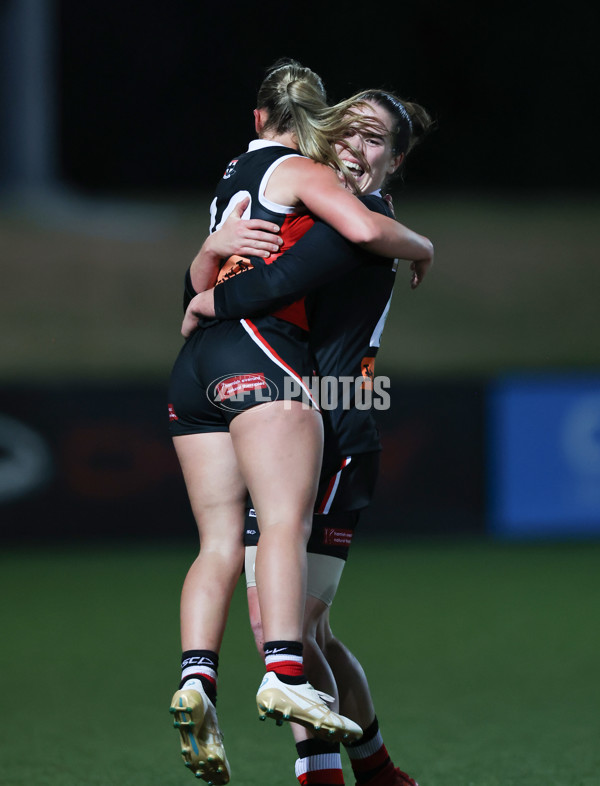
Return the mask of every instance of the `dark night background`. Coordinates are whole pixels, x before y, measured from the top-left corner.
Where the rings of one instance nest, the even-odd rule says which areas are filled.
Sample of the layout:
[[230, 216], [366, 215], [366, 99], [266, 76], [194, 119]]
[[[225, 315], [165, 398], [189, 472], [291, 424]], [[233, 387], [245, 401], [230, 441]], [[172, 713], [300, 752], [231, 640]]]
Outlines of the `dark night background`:
[[[210, 196], [227, 163], [254, 137], [252, 110], [266, 68], [282, 56], [294, 57], [321, 74], [332, 102], [371, 86], [388, 88], [429, 108], [438, 128], [409, 159], [404, 184], [398, 184], [399, 218], [434, 241], [437, 260], [425, 286], [412, 293], [401, 266], [376, 373], [390, 377], [392, 405], [377, 414], [384, 446], [375, 500], [362, 516], [332, 615], [334, 629], [359, 657], [367, 673], [392, 761], [426, 786], [599, 786], [598, 691], [600, 536], [600, 159], [597, 153], [599, 0], [554, 3], [535, 0], [291, 3], [183, 0], [0, 0], [0, 557], [1, 695], [8, 710], [0, 727], [0, 782], [12, 786], [172, 786], [189, 783], [166, 706], [180, 675], [178, 609], [181, 583], [198, 546], [197, 531], [167, 424], [168, 377], [180, 343], [183, 274], [207, 232]], [[295, 784], [293, 739], [256, 722], [254, 691], [263, 668], [250, 633], [242, 579], [235, 595], [220, 660], [219, 709], [236, 786]], [[345, 758], [346, 783], [355, 783]]]
[[[53, 526], [71, 538], [86, 518], [85, 535], [155, 528], [156, 532], [189, 531], [189, 513], [180, 475], [164, 424], [164, 384], [179, 344], [179, 307], [184, 266], [207, 230], [207, 200], [229, 159], [243, 151], [254, 134], [252, 110], [265, 70], [281, 56], [293, 57], [321, 74], [332, 102], [371, 87], [387, 88], [425, 106], [436, 120], [436, 131], [409, 159], [402, 190], [418, 198], [407, 202], [436, 242], [436, 268], [419, 307], [406, 299], [389, 316], [384, 357], [397, 357], [397, 406], [386, 425], [382, 486], [373, 515], [401, 531], [483, 530], [489, 506], [490, 410], [495, 374], [513, 370], [598, 368], [597, 336], [598, 240], [595, 222], [600, 166], [596, 150], [598, 5], [580, 0], [561, 7], [542, 2], [336, 4], [231, 4], [185, 0], [145, 3], [129, 0], [0, 0], [0, 253], [3, 276], [0, 303], [3, 393], [0, 426], [0, 503], [3, 459], [9, 498], [2, 508], [6, 531], [23, 532], [21, 521], [44, 522], [43, 509], [53, 509]], [[32, 495], [15, 497], [11, 472], [18, 463], [23, 423], [31, 429]], [[596, 432], [589, 431], [584, 447], [598, 448]], [[163, 523], [178, 509], [170, 530]], [[124, 500], [124, 484], [136, 492]]]
[[429, 108], [439, 127], [427, 144], [426, 156], [415, 152], [408, 179], [420, 187], [463, 189], [520, 189], [585, 188], [597, 186], [600, 167], [594, 144], [598, 58], [596, 48], [599, 9], [595, 3], [556, 5], [541, 2], [472, 4], [435, 2], [357, 5], [230, 4], [178, 1], [152, 3], [63, 0], [58, 5], [58, 51], [60, 98], [60, 165], [65, 181], [86, 190], [194, 190], [212, 186], [228, 159], [242, 150], [253, 133], [251, 109], [265, 68], [280, 56], [293, 56], [322, 75], [331, 101], [340, 99], [363, 87], [386, 87]]

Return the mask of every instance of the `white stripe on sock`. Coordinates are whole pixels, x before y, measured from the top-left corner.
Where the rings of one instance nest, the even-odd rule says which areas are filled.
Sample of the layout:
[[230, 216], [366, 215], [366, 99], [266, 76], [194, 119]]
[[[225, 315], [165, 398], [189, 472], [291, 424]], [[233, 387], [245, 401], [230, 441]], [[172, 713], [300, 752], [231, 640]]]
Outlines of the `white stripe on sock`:
[[309, 756], [296, 761], [295, 768], [296, 778], [309, 772], [313, 772], [321, 770], [342, 769], [341, 753], [331, 753], [329, 754], [321, 754]]
[[181, 679], [183, 680], [193, 675], [201, 675], [205, 676], [215, 682], [217, 681], [217, 672], [213, 669], [203, 666], [193, 665], [188, 667], [187, 667], [182, 670]]
[[303, 663], [303, 656], [277, 654], [275, 655], [267, 655], [265, 658], [265, 665], [271, 665], [276, 663], [285, 662], [290, 662]]

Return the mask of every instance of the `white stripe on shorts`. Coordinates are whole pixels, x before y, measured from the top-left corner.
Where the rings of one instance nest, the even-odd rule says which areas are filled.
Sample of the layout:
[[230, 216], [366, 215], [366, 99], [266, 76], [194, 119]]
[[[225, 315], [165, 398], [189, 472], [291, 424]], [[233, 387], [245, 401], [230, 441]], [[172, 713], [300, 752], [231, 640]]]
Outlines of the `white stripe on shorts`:
[[314, 398], [310, 390], [301, 377], [289, 366], [275, 354], [275, 351], [262, 336], [258, 330], [253, 328], [253, 324], [250, 320], [241, 319], [240, 322], [243, 327], [251, 338], [271, 360], [293, 378], [295, 379], [317, 410], [320, 411], [318, 403]]
[[341, 476], [343, 469], [351, 463], [351, 457], [349, 456], [344, 459], [344, 460], [340, 469], [336, 474], [334, 483], [325, 504], [319, 512], [320, 514], [324, 515], [328, 514], [336, 494], [339, 484]]

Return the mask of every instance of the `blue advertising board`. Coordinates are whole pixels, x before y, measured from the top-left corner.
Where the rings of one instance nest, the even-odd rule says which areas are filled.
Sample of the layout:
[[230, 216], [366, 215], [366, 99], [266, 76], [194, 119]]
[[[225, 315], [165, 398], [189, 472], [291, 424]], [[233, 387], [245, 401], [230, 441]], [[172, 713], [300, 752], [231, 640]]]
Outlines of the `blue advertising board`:
[[510, 537], [559, 537], [600, 535], [600, 375], [509, 376], [494, 383], [489, 395], [488, 468], [488, 522], [493, 533]]

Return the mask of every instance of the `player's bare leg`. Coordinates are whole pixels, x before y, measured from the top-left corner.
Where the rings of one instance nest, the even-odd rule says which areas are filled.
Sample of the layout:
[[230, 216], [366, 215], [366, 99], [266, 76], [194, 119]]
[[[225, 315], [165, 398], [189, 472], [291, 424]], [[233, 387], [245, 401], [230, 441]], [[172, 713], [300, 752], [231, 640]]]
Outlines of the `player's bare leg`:
[[301, 402], [278, 401], [255, 407], [239, 415], [232, 421], [230, 429], [241, 472], [246, 481], [259, 522], [261, 535], [257, 550], [255, 572], [265, 640], [301, 640], [304, 608], [306, 572], [306, 545], [312, 523], [312, 515], [322, 454], [323, 438], [322, 419], [318, 410], [306, 408]]
[[200, 542], [199, 554], [189, 570], [183, 586], [181, 600], [181, 636], [183, 649], [204, 648], [219, 651], [225, 629], [231, 598], [243, 564], [242, 531], [246, 497], [246, 487], [237, 467], [237, 462], [229, 434], [225, 432], [179, 436], [173, 439], [184, 477], [192, 510], [198, 527]]
[[[299, 781], [310, 783], [323, 780], [339, 782], [343, 782], [342, 763], [339, 743], [331, 743], [317, 737], [311, 731], [296, 724], [291, 724], [298, 758], [295, 763], [295, 774]], [[311, 683], [321, 686], [334, 698], [331, 707], [339, 713], [338, 689], [333, 673], [317, 641], [320, 621], [328, 609], [327, 603], [313, 596], [307, 595], [305, 605], [303, 640], [304, 646], [306, 674]]]
[[339, 697], [339, 706], [364, 729], [374, 720], [375, 710], [366, 675], [359, 661], [343, 643], [335, 637], [331, 629], [329, 619], [329, 608], [325, 608], [317, 621], [317, 631], [316, 636], [321, 650], [335, 676]]
[[256, 583], [264, 634], [267, 672], [256, 696], [260, 717], [272, 717], [278, 721], [290, 720], [315, 729], [328, 738], [347, 738], [361, 734], [359, 727], [330, 710], [319, 693], [307, 682], [303, 669], [302, 640], [306, 576], [306, 545], [310, 532], [322, 455], [323, 431], [320, 413], [298, 402], [279, 401], [255, 407], [234, 418], [230, 429], [241, 472], [246, 481], [258, 519], [261, 532], [255, 563]]
[[241, 571], [243, 560], [242, 532], [246, 493], [246, 487], [237, 468], [237, 462], [229, 434], [224, 432], [174, 437], [174, 442], [185, 480], [191, 505], [198, 527], [200, 542], [200, 553], [189, 570], [184, 583], [181, 598], [182, 682], [171, 703], [175, 726], [180, 732], [182, 757], [186, 765], [196, 776], [212, 784], [225, 784], [229, 782], [230, 772], [216, 713], [216, 674], [218, 659], [232, 595]]
[[389, 755], [383, 741], [366, 675], [360, 662], [344, 644], [334, 636], [329, 623], [329, 609], [325, 609], [318, 622], [317, 640], [333, 671], [338, 688], [341, 712], [346, 713], [360, 724], [364, 731], [363, 737], [358, 741], [345, 745], [354, 772], [359, 782], [365, 786], [419, 786], [415, 780], [395, 766]]

